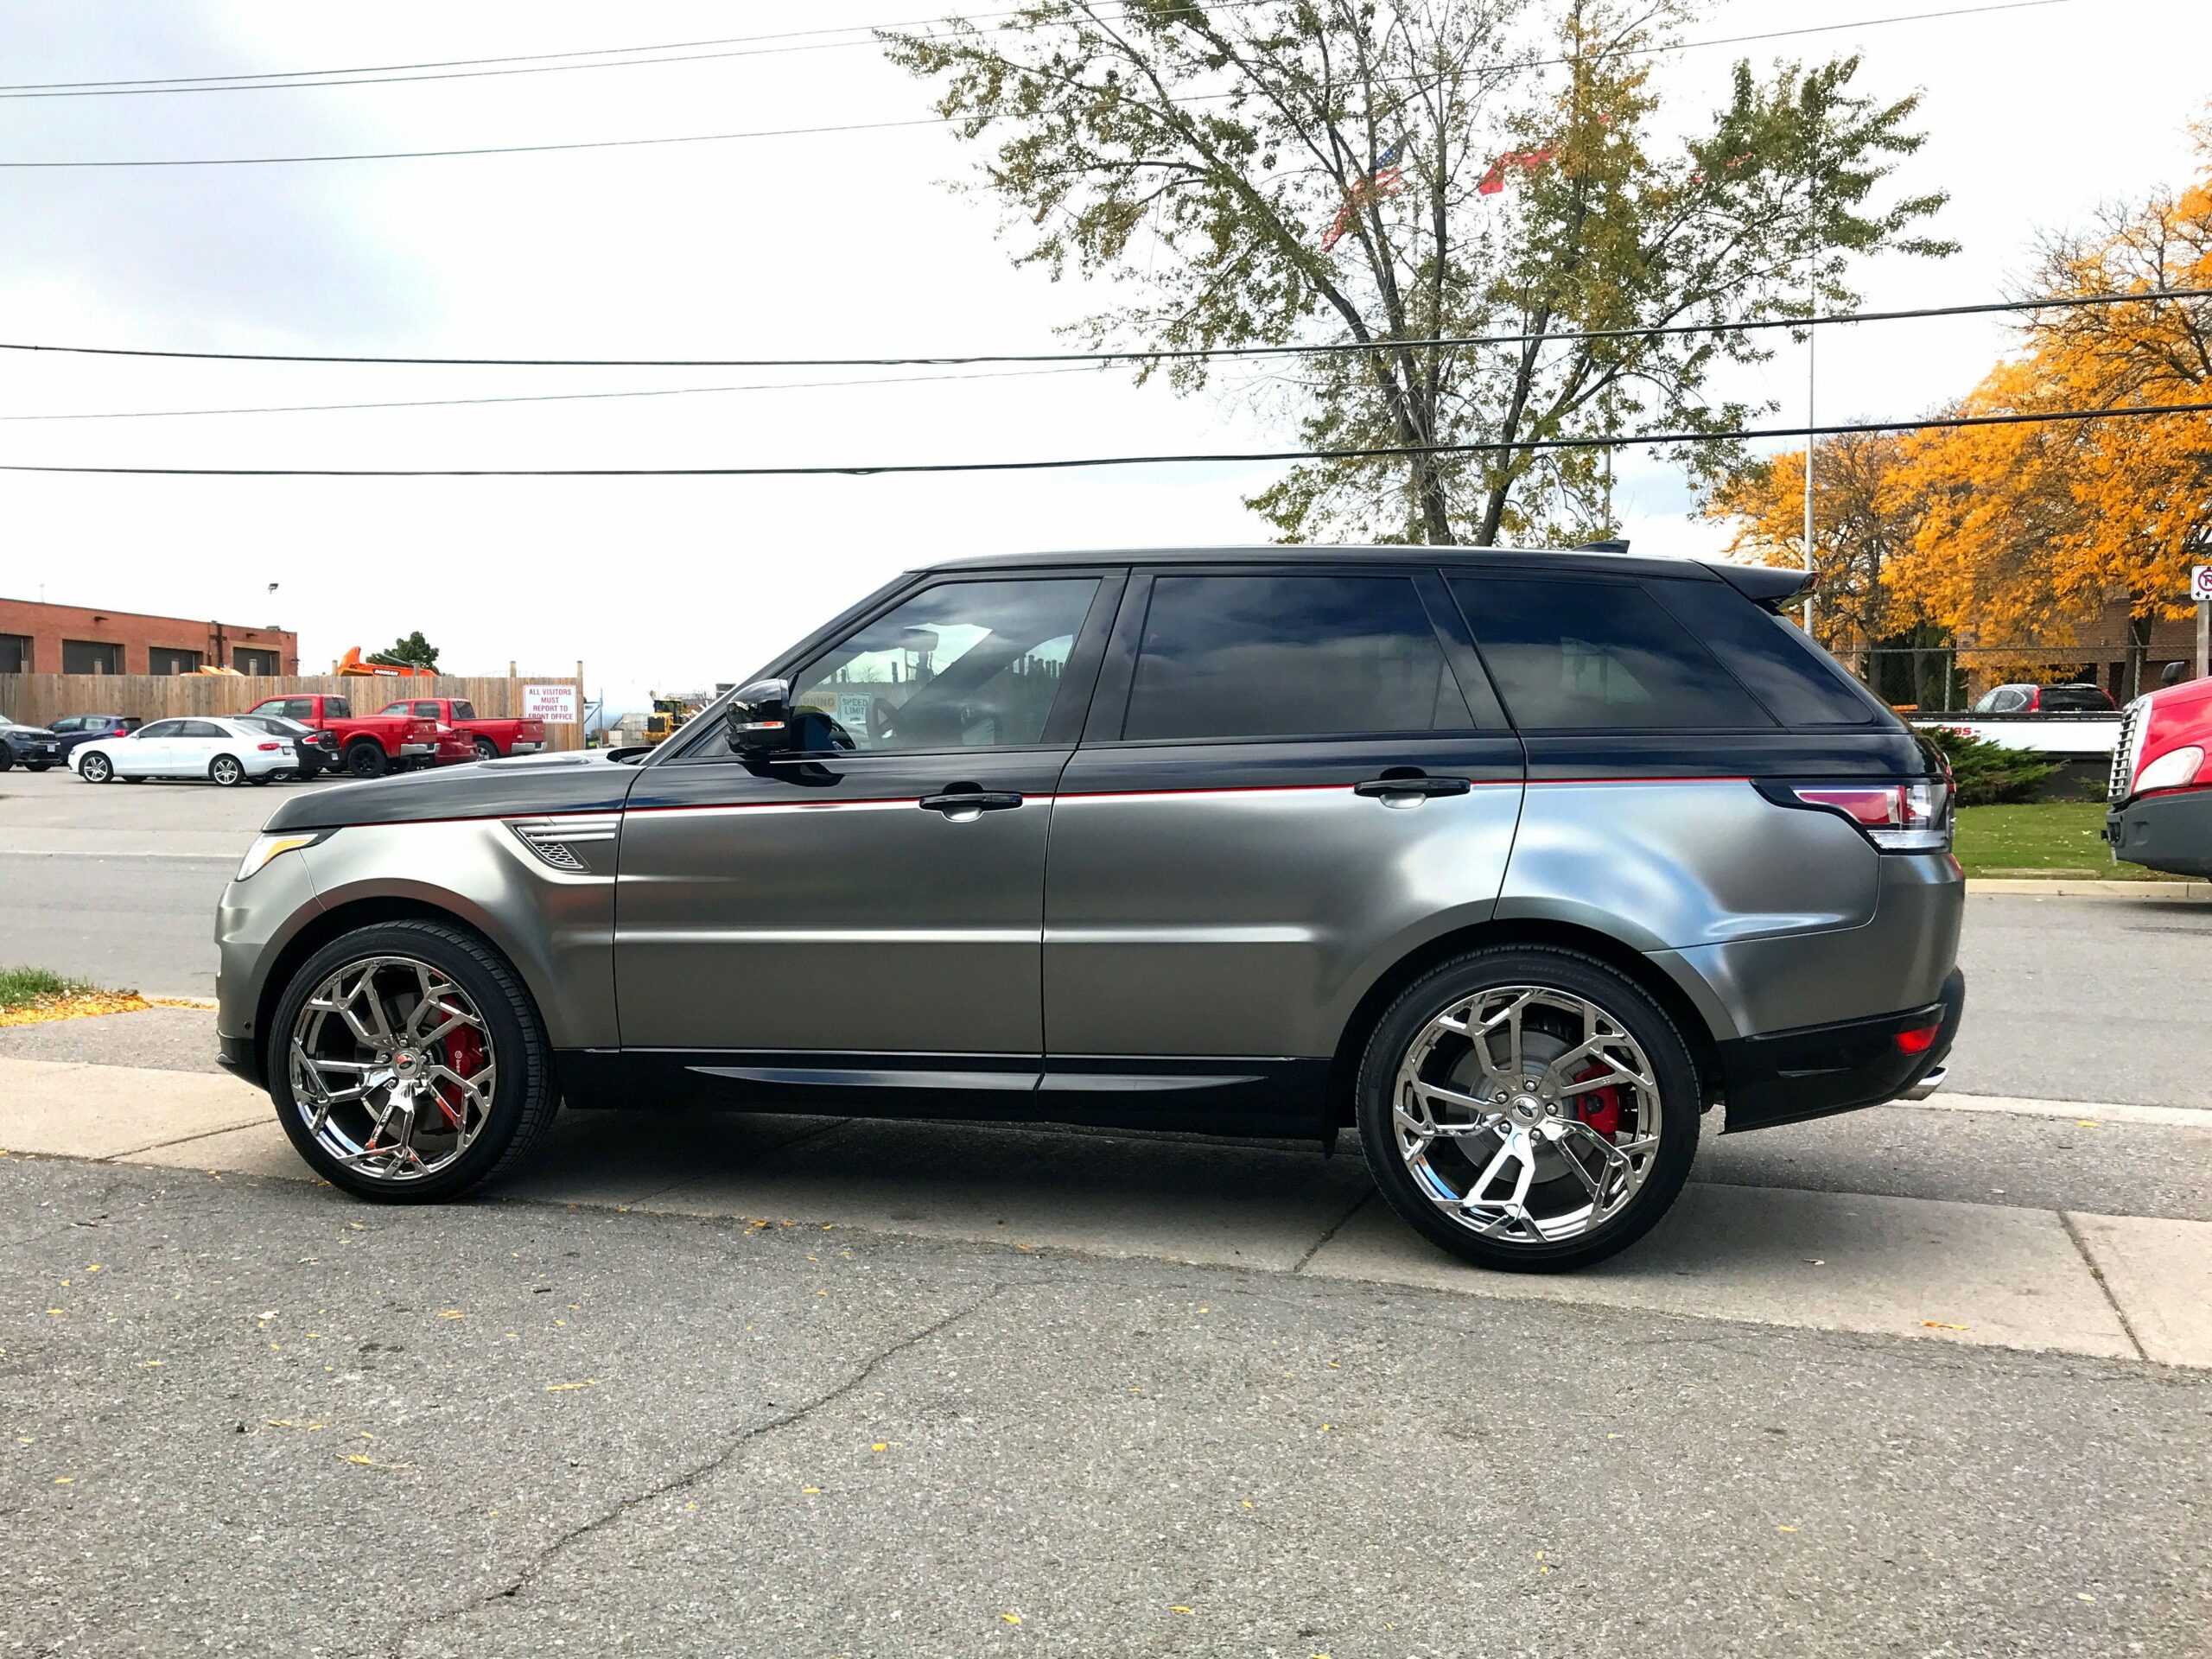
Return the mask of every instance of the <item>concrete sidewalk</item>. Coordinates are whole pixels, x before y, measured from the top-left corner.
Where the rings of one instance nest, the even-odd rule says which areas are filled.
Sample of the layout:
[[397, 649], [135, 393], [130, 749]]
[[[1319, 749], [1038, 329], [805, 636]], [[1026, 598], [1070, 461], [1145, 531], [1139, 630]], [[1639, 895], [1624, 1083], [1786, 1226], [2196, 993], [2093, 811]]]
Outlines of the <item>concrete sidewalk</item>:
[[[2212, 1367], [2212, 1223], [1894, 1197], [1694, 1183], [1665, 1223], [1622, 1257], [1573, 1276], [1485, 1274], [1464, 1266], [1421, 1241], [1379, 1200], [1357, 1156], [1325, 1159], [1306, 1148], [1073, 1131], [759, 1116], [568, 1113], [528, 1170], [499, 1190], [500, 1198], [616, 1210], [736, 1217], [1112, 1255], [1148, 1257], [1494, 1298], [1580, 1303], [1743, 1322]], [[304, 1180], [313, 1179], [273, 1120], [266, 1096], [221, 1075], [0, 1058], [0, 1147], [10, 1152]]]

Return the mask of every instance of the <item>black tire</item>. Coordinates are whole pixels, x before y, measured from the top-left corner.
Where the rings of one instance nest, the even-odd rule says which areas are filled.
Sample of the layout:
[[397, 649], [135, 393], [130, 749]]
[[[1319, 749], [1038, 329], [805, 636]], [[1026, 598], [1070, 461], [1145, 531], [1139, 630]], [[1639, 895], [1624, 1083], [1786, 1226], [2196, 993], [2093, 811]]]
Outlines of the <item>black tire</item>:
[[12, 753], [4, 743], [0, 743], [0, 773], [3, 773], [10, 770], [16, 762]]
[[86, 782], [97, 785], [108, 783], [115, 775], [113, 766], [104, 753], [95, 753], [84, 757], [78, 768], [80, 776]]
[[[542, 1141], [558, 1109], [550, 1046], [534, 1002], [509, 963], [481, 938], [455, 925], [404, 920], [355, 929], [323, 947], [296, 972], [279, 1001], [269, 1033], [269, 1088], [281, 1125], [304, 1160], [328, 1183], [359, 1198], [383, 1203], [432, 1203], [448, 1200], [505, 1173]], [[337, 1159], [314, 1137], [298, 1109], [284, 1055], [302, 1007], [318, 987], [348, 963], [381, 955], [405, 956], [426, 962], [457, 983], [482, 1014], [490, 1031], [499, 1070], [489, 1121], [454, 1164], [419, 1180], [397, 1185], [364, 1174]]]
[[219, 754], [210, 761], [208, 777], [219, 786], [227, 788], [235, 787], [245, 780], [246, 774], [242, 762], [233, 756], [227, 754]]
[[[1369, 1039], [1356, 1080], [1356, 1114], [1363, 1150], [1382, 1196], [1406, 1221], [1431, 1241], [1475, 1265], [1512, 1271], [1560, 1272], [1602, 1261], [1640, 1238], [1666, 1214], [1685, 1183], [1696, 1152], [1702, 1098], [1700, 1077], [1687, 1044], [1669, 1014], [1639, 986], [1594, 957], [1555, 947], [1505, 946], [1474, 950], [1440, 965], [1404, 991], [1383, 1014]], [[1417, 1182], [1397, 1144], [1392, 1097], [1402, 1061], [1433, 1019], [1460, 1001], [1487, 988], [1527, 984], [1561, 991], [1596, 1005], [1634, 1037], [1651, 1066], [1660, 1100], [1660, 1140], [1639, 1189], [1619, 1209], [1588, 1231], [1557, 1242], [1510, 1241], [1483, 1236], [1440, 1207]]]
[[345, 751], [344, 762], [346, 771], [356, 779], [372, 779], [384, 775], [390, 768], [390, 760], [381, 746], [372, 741], [362, 740], [353, 743]]
[[251, 776], [248, 781], [256, 785], [266, 785], [275, 781], [279, 774], [269, 772]]
[[47, 761], [23, 762], [26, 770], [35, 774], [42, 773], [48, 770], [53, 763]]
[[478, 735], [474, 740], [476, 759], [480, 761], [487, 761], [499, 758], [496, 744], [487, 737]]

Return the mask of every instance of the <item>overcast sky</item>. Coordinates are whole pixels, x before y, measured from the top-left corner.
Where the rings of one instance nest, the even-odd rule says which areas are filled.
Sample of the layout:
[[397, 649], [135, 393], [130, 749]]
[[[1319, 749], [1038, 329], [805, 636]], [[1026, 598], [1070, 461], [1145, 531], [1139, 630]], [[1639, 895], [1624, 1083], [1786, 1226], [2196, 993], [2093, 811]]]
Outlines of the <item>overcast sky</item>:
[[[226, 168], [0, 171], [0, 339], [200, 349], [529, 356], [772, 356], [1042, 350], [1103, 296], [1008, 267], [992, 207], [944, 189], [972, 159], [947, 133], [925, 127], [811, 137], [512, 156]], [[221, 480], [1, 475], [0, 594], [295, 627], [308, 668], [420, 626], [459, 671], [567, 670], [577, 658], [617, 709], [658, 690], [732, 679], [899, 569], [968, 551], [1261, 540], [1266, 529], [1240, 502], [1278, 474], [1258, 466], [810, 480]], [[784, 389], [444, 409], [84, 421], [0, 420], [0, 461], [154, 465], [520, 466], [798, 464], [1263, 447], [1282, 439], [1230, 398], [1189, 398], [1087, 371], [855, 389]], [[1863, 89], [1889, 96], [1922, 87], [1929, 143], [1896, 182], [1953, 194], [1938, 229], [1963, 245], [1954, 259], [1875, 266], [1860, 284], [1878, 308], [1999, 298], [2037, 233], [2188, 175], [2187, 125], [2212, 91], [2212, 6], [2204, 0], [2071, 0], [2044, 8], [1679, 54], [1658, 71], [1667, 103], [1694, 111], [1719, 105], [1732, 60], [1864, 50]], [[700, 61], [382, 86], [0, 101], [0, 159], [234, 156], [562, 142], [895, 120], [927, 115], [927, 91], [858, 44]], [[802, 9], [751, 0], [302, 6], [287, 0], [17, 0], [0, 10], [8, 83], [237, 73], [608, 48], [909, 19], [944, 10], [941, 0], [819, 0]], [[742, 385], [839, 378], [838, 372], [493, 370], [170, 363], [0, 354], [0, 416]], [[1820, 364], [1821, 419], [1912, 413], [1966, 391], [2005, 343], [2002, 327], [1970, 320], [1831, 332]], [[1696, 39], [1936, 10], [1945, 0], [1731, 0], [1688, 31]], [[1627, 465], [1628, 528], [1641, 551], [1698, 553], [1718, 545], [1670, 471]], [[1747, 385], [1803, 415], [1803, 353], [1789, 348]]]

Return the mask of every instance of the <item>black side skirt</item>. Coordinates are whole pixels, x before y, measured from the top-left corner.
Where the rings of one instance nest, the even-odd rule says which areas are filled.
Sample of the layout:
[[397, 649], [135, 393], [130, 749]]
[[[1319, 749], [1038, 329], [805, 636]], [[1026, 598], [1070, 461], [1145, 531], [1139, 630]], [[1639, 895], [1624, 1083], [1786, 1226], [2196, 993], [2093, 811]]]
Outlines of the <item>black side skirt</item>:
[[884, 1117], [1035, 1122], [1116, 1128], [1197, 1130], [1268, 1138], [1311, 1138], [1319, 1123], [1330, 1062], [1322, 1058], [1056, 1057], [1048, 1061], [1034, 1056], [585, 1049], [560, 1051], [556, 1059], [566, 1103], [579, 1108], [730, 1109]]

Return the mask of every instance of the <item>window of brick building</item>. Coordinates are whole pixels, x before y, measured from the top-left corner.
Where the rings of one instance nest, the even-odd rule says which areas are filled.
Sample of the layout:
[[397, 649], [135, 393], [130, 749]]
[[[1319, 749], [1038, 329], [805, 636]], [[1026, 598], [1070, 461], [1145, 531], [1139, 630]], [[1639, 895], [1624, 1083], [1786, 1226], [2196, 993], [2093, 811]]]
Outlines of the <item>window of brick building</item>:
[[62, 641], [62, 673], [75, 675], [118, 675], [124, 672], [123, 647], [120, 644], [66, 639]]
[[197, 651], [177, 648], [149, 646], [149, 669], [154, 675], [188, 675], [195, 672], [201, 664], [201, 653]]
[[249, 676], [274, 677], [281, 672], [279, 656], [276, 651], [235, 647], [232, 653], [232, 666], [242, 674]]

